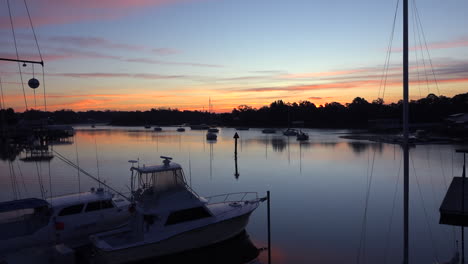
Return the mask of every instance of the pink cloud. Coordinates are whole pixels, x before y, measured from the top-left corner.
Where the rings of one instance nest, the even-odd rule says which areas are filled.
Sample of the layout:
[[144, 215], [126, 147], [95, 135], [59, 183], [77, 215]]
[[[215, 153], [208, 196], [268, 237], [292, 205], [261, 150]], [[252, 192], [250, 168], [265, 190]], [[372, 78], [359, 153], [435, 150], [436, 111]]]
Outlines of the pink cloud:
[[356, 73], [360, 72], [364, 72], [368, 70], [366, 69], [355, 69], [353, 70], [343, 70], [339, 71], [321, 72], [310, 73], [294, 74], [288, 74], [280, 76], [280, 78], [292, 79], [299, 78], [304, 78], [319, 77], [323, 77], [341, 75], [347, 75]]
[[148, 74], [139, 74], [119, 73], [52, 73], [54, 74], [49, 74], [47, 75], [54, 76], [64, 77], [85, 78], [130, 78], [151, 79], [168, 79], [183, 78], [186, 76], [180, 75], [170, 75]]
[[[468, 37], [460, 37], [460, 38], [450, 41], [429, 43], [427, 46], [428, 49], [446, 49], [451, 48], [468, 47]], [[409, 48], [411, 51], [427, 49], [425, 45], [421, 46], [413, 46]], [[402, 48], [396, 48], [391, 50], [398, 52], [402, 52]]]

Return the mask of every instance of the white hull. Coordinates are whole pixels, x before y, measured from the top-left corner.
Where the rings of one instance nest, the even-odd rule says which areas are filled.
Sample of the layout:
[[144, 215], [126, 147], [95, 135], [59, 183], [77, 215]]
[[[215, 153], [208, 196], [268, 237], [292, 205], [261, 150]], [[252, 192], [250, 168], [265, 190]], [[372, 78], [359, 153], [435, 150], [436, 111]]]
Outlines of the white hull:
[[181, 252], [192, 249], [199, 248], [226, 240], [238, 234], [244, 230], [248, 222], [251, 212], [232, 218], [195, 229], [179, 234], [158, 242], [130, 247], [122, 249], [108, 251], [100, 249], [96, 249], [98, 262], [102, 262], [115, 264], [132, 262]]

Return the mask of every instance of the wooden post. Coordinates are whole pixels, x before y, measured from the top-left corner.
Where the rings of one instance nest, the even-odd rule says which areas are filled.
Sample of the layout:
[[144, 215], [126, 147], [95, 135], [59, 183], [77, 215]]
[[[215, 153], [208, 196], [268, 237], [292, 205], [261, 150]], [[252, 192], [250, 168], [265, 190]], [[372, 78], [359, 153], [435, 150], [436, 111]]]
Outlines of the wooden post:
[[[461, 198], [462, 212], [465, 212], [464, 198], [465, 196], [464, 189], [465, 191], [466, 170], [466, 153], [468, 153], [468, 150], [464, 149], [462, 150], [456, 150], [456, 152], [461, 153], [463, 153], [463, 163], [462, 182], [462, 196]], [[462, 250], [462, 254], [461, 263], [464, 264], [465, 262], [465, 256], [464, 251], [465, 247], [464, 238], [464, 227], [462, 224], [461, 229], [461, 236], [462, 244], [461, 246]]]
[[268, 238], [268, 264], [271, 264], [271, 229], [270, 212], [270, 191], [267, 191], [267, 214]]
[[235, 158], [234, 156], [235, 164], [235, 174], [234, 174], [237, 180], [239, 177], [237, 161], [237, 141], [239, 137], [239, 136], [236, 132], [233, 138], [235, 139], [235, 148], [234, 152]]

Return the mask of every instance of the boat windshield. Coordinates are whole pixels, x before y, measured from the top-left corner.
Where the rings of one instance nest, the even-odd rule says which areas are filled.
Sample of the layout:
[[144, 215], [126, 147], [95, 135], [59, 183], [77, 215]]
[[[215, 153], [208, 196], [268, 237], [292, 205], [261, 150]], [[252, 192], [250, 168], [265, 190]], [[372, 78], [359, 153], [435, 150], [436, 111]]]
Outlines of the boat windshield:
[[167, 170], [149, 173], [140, 173], [140, 183], [144, 189], [150, 189], [154, 192], [159, 193], [176, 190], [177, 189], [186, 189], [186, 184], [183, 173], [182, 169], [178, 168], [177, 169]]

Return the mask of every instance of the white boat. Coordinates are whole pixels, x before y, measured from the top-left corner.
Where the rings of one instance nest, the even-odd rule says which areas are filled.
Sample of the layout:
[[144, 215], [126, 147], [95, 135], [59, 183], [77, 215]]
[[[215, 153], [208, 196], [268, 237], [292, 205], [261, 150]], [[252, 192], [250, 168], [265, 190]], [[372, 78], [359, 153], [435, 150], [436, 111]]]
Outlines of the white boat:
[[212, 132], [208, 132], [206, 135], [206, 139], [209, 140], [216, 140], [217, 138], [217, 134]]
[[[164, 159], [162, 165], [138, 168], [132, 166], [132, 182], [139, 182], [139, 188], [134, 192], [135, 206], [135, 214], [130, 225], [120, 229], [90, 236], [98, 262], [104, 261], [108, 263], [123, 263], [168, 255], [210, 245], [234, 237], [245, 229], [251, 214], [265, 198], [258, 198], [257, 193], [245, 193], [227, 194], [205, 198], [199, 196], [187, 185], [183, 171], [179, 164], [171, 163], [169, 157], [160, 157]], [[133, 178], [133, 173], [137, 176]]]
[[262, 130], [262, 133], [267, 134], [272, 134], [276, 133], [276, 130], [274, 129], [268, 128], [266, 128]]
[[298, 135], [298, 131], [294, 129], [288, 128], [287, 130], [283, 131], [283, 135], [288, 136], [296, 136]]
[[117, 228], [128, 223], [131, 215], [129, 209], [130, 202], [101, 189], [93, 190], [86, 192], [56, 197], [47, 200], [32, 198], [4, 202], [0, 203], [0, 256], [5, 256], [20, 249], [63, 243], [72, 248], [79, 247], [89, 243], [89, 235]]
[[297, 140], [300, 141], [304, 141], [309, 139], [309, 135], [306, 133], [302, 131], [299, 131], [296, 137]]

